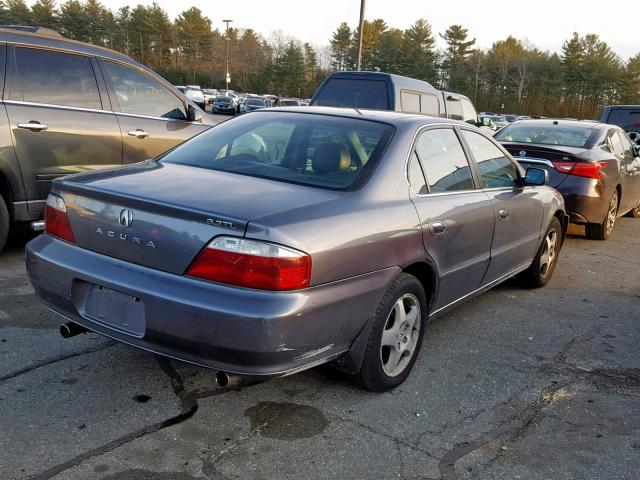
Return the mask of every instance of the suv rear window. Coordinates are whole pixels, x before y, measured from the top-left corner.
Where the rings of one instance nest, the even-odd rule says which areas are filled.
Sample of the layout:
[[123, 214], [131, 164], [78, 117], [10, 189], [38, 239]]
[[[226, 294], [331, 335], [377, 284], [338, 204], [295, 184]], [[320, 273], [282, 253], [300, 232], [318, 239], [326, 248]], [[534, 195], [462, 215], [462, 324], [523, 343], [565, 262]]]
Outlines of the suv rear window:
[[589, 126], [581, 127], [576, 126], [548, 125], [532, 125], [520, 124], [519, 123], [509, 125], [495, 134], [494, 138], [501, 142], [506, 142], [529, 143], [543, 145], [553, 145], [585, 148], [594, 131]]
[[375, 167], [393, 132], [393, 126], [367, 120], [308, 114], [264, 112], [259, 112], [230, 122], [225, 122], [192, 139], [164, 156], [161, 161], [281, 181], [337, 190], [345, 190], [358, 185], [369, 176]]
[[611, 110], [609, 117], [606, 123], [617, 125], [628, 131], [640, 131], [640, 107], [636, 109], [622, 109], [620, 108]]
[[314, 99], [313, 105], [333, 107], [350, 107], [382, 110], [386, 110], [390, 109], [387, 87], [387, 82], [382, 80], [358, 79], [343, 79], [335, 78], [327, 81]]

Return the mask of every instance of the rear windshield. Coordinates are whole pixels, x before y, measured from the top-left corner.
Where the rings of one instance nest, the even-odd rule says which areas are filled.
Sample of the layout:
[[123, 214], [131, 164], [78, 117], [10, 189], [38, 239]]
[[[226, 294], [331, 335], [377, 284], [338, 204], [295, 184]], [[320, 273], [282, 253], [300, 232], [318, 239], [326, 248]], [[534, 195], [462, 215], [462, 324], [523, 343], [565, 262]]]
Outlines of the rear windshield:
[[368, 109], [389, 110], [390, 106], [387, 89], [387, 82], [380, 80], [352, 79], [341, 79], [337, 78], [328, 80], [314, 98], [313, 105], [333, 107], [351, 107]]
[[215, 98], [216, 103], [217, 102], [226, 103], [232, 103], [232, 98], [230, 97], [223, 96], [219, 96]]
[[248, 99], [247, 101], [246, 99], [246, 104], [249, 105], [261, 106], [265, 106], [265, 104], [264, 100], [256, 99]]
[[280, 100], [279, 103], [279, 105], [284, 106], [300, 106], [300, 102], [296, 100]]
[[220, 124], [186, 142], [163, 157], [162, 161], [305, 185], [337, 190], [345, 190], [359, 186], [373, 171], [393, 132], [393, 126], [366, 120], [311, 114], [263, 112], [263, 111]]
[[544, 145], [556, 145], [583, 148], [586, 146], [594, 131], [589, 127], [553, 125], [534, 125], [512, 124], [495, 134], [494, 138], [499, 141], [504, 142], [530, 143]]
[[608, 123], [620, 126], [628, 131], [640, 131], [640, 107], [637, 109], [612, 109], [607, 122]]

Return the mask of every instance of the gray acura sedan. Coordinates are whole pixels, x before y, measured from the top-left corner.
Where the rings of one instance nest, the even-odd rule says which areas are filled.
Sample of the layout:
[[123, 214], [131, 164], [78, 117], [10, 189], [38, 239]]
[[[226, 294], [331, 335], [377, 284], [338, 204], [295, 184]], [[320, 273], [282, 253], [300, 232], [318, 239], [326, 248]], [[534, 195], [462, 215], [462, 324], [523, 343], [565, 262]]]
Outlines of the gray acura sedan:
[[264, 378], [288, 374], [331, 361], [369, 390], [385, 391], [404, 382], [415, 362], [429, 320], [518, 273], [530, 288], [545, 285], [553, 274], [568, 225], [561, 194], [544, 184], [547, 172], [533, 167], [524, 172], [504, 148], [472, 126], [450, 120], [392, 112], [302, 107], [264, 110], [220, 124], [158, 158], [119, 169], [77, 175], [56, 180], [46, 206], [46, 232], [27, 245], [27, 268], [35, 289], [47, 306], [68, 320], [61, 331], [69, 336], [87, 329], [152, 352], [237, 375]]

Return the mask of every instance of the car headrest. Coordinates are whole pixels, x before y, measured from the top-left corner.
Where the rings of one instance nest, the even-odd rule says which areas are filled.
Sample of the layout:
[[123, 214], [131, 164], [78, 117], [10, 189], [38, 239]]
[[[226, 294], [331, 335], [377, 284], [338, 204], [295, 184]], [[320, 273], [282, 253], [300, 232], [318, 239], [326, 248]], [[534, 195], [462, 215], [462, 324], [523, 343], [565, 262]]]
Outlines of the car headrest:
[[315, 149], [312, 160], [312, 168], [314, 172], [322, 175], [341, 171], [348, 171], [351, 165], [351, 157], [345, 147], [337, 143], [322, 143]]

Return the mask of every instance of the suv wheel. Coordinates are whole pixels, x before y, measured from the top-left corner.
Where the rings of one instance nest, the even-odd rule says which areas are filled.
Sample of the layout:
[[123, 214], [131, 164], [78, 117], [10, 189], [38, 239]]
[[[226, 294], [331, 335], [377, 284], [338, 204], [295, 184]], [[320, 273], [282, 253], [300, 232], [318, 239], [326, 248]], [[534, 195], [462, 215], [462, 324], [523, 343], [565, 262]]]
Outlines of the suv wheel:
[[618, 208], [618, 193], [616, 189], [609, 204], [605, 218], [601, 224], [589, 223], [586, 225], [585, 230], [586, 236], [591, 239], [600, 240], [607, 240], [610, 236], [613, 230], [615, 222], [617, 218]]
[[544, 286], [551, 278], [555, 269], [561, 248], [562, 243], [562, 227], [558, 219], [555, 216], [550, 223], [542, 243], [532, 263], [527, 270], [522, 273], [521, 277], [525, 285], [530, 288], [536, 288]]
[[388, 288], [375, 314], [363, 361], [359, 371], [356, 375], [356, 379], [359, 384], [370, 391], [381, 392], [395, 388], [407, 378], [416, 360], [422, 341], [427, 322], [427, 305], [425, 292], [420, 282], [411, 275], [402, 273]]
[[10, 225], [10, 217], [8, 209], [6, 204], [2, 196], [0, 196], [0, 252], [2, 251], [6, 243], [8, 237]]

